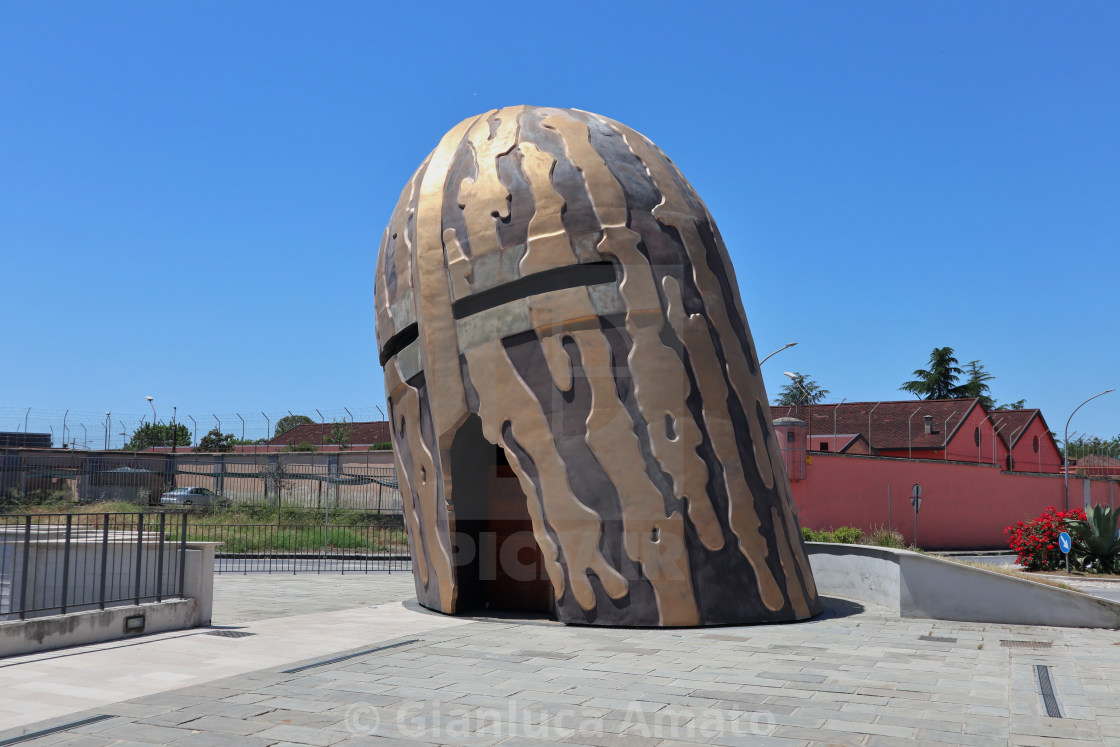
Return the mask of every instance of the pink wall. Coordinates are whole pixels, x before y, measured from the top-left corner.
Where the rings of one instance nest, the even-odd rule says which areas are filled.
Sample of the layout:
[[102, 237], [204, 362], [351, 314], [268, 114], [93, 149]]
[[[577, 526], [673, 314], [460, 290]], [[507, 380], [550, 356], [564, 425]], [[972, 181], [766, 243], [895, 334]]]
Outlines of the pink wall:
[[[950, 442], [948, 458], [954, 460], [977, 462], [979, 452], [981, 463], [992, 464], [993, 460], [1000, 465], [1005, 464], [1006, 446], [998, 434], [993, 439], [992, 424], [981, 407], [974, 407], [969, 413], [963, 426], [957, 431], [954, 439]], [[976, 446], [975, 431], [978, 426], [980, 431], [980, 446]]]
[[[909, 498], [914, 482], [923, 485], [923, 500], [918, 519], [918, 545], [928, 549], [996, 549], [1008, 547], [1003, 529], [1017, 521], [1035, 518], [1051, 505], [1061, 508], [1064, 502], [1063, 476], [1003, 472], [999, 467], [917, 459], [893, 459], [813, 452], [809, 456], [805, 480], [791, 481], [792, 492], [802, 526], [818, 530], [852, 525], [866, 530], [888, 524], [888, 485], [891, 493], [890, 525], [901, 531], [909, 544], [914, 540], [914, 517]], [[1107, 480], [1090, 480], [1093, 504], [1109, 505], [1111, 484], [1113, 505], [1120, 504], [1120, 484]], [[1070, 477], [1070, 507], [1083, 507], [1083, 479]], [[965, 434], [975, 448], [971, 426]], [[990, 435], [985, 432], [989, 454], [991, 448]]]
[[[1017, 471], [1039, 471], [1051, 473], [1062, 472], [1061, 455], [1053, 441], [1049, 436], [1040, 419], [1034, 418], [1027, 427], [1025, 432], [1018, 440], [1012, 452], [1014, 467]], [[1034, 451], [1034, 440], [1038, 437], [1039, 451]]]

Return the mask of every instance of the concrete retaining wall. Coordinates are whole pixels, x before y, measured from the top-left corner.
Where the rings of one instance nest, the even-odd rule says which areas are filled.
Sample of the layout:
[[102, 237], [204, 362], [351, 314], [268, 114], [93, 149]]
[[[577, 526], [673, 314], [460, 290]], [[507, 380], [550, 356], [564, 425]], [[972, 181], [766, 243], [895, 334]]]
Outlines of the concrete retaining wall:
[[[210, 625], [213, 602], [213, 575], [215, 549], [219, 543], [188, 543], [185, 558], [184, 599], [174, 599], [137, 605], [130, 604], [30, 619], [0, 622], [0, 657], [24, 654], [76, 645], [82, 645], [120, 639], [141, 633], [154, 633]], [[144, 617], [143, 630], [127, 631], [124, 620], [139, 615]]]
[[1120, 603], [1088, 595], [908, 551], [856, 545], [807, 543], [807, 549], [818, 590], [823, 595], [841, 597], [889, 608], [902, 617], [979, 622], [1069, 627], [1120, 628]]
[[[133, 605], [44, 617], [21, 621], [0, 623], [0, 657], [19, 655], [71, 646], [105, 642], [143, 633], [155, 633], [194, 627], [198, 609], [198, 599], [176, 599], [156, 603]], [[129, 633], [125, 626], [126, 617], [144, 616], [144, 629]]]

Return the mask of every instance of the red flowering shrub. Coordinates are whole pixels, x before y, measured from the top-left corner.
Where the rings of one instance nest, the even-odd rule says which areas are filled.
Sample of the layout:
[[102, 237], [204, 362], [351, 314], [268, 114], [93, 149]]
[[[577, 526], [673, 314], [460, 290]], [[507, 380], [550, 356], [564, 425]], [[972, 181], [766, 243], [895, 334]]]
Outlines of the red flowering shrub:
[[1084, 509], [1076, 508], [1065, 512], [1056, 510], [1054, 506], [1049, 506], [1041, 516], [1028, 523], [1020, 521], [1004, 530], [1009, 538], [1009, 547], [1018, 554], [1017, 563], [1027, 570], [1055, 570], [1064, 564], [1064, 557], [1058, 548], [1058, 536], [1062, 531], [1066, 531], [1066, 519], [1085, 521]]

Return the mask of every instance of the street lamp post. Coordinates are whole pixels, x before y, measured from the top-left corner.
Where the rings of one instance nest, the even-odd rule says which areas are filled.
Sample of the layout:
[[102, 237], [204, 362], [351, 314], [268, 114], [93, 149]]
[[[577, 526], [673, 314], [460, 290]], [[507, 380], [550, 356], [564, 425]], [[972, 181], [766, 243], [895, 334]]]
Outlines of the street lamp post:
[[1063, 445], [1065, 454], [1064, 455], [1063, 464], [1065, 476], [1064, 484], [1065, 502], [1065, 511], [1069, 512], [1069, 463], [1068, 450], [1069, 425], [1072, 418], [1080, 408], [1092, 400], [1114, 391], [1114, 388], [1110, 388], [1085, 400], [1075, 408], [1067, 420], [1065, 427], [1065, 439]]
[[177, 406], [173, 406], [173, 416], [171, 425], [172, 427], [172, 452], [173, 454], [177, 453]]
[[779, 353], [789, 348], [797, 345], [797, 342], [791, 342], [765, 356], [759, 363], [760, 368], [763, 363], [764, 363], [770, 358]]
[[152, 430], [151, 432], [153, 440], [155, 437], [155, 428], [157, 424], [157, 417], [152, 395], [143, 397], [148, 401], [153, 413]]
[[107, 411], [105, 414], [106, 418], [105, 425], [105, 437], [104, 448], [107, 452], [109, 450], [110, 442], [110, 437], [109, 430], [111, 423], [111, 412]]

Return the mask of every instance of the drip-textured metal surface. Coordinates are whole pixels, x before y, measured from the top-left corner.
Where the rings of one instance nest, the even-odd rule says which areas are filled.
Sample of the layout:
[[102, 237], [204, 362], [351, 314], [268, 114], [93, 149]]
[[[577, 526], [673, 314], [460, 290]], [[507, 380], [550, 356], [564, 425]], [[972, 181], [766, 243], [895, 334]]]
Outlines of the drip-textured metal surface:
[[[522, 492], [559, 621], [630, 626], [677, 626], [801, 620], [819, 613], [820, 605], [775, 436], [754, 346], [727, 251], [709, 211], [673, 163], [644, 136], [612, 120], [584, 111], [522, 106], [492, 111], [464, 121], [448, 133], [407, 183], [384, 234], [375, 279], [376, 325], [419, 603], [447, 613], [463, 612], [479, 571], [469, 557], [486, 509], [478, 483], [457, 455], [474, 427], [486, 443], [501, 447]], [[590, 271], [608, 262], [615, 272]], [[589, 265], [584, 274], [562, 270]]]

